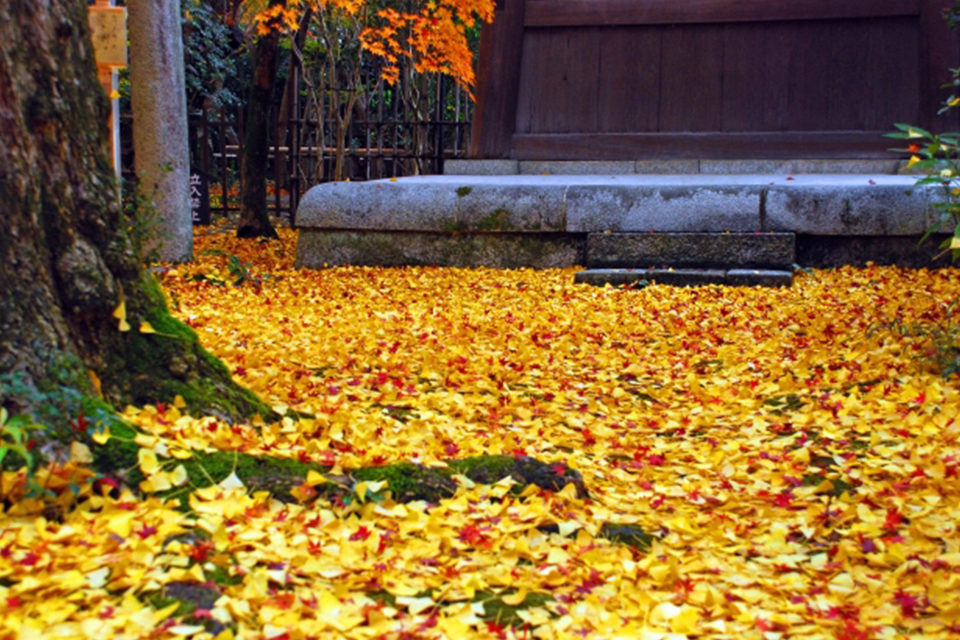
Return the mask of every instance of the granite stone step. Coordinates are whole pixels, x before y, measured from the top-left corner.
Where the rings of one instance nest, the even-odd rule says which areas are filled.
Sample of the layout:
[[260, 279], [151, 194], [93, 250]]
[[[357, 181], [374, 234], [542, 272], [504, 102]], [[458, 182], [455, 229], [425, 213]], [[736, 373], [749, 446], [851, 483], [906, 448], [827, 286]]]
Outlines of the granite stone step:
[[603, 268], [583, 270], [575, 274], [574, 283], [598, 286], [632, 287], [639, 288], [653, 284], [684, 286], [719, 285], [740, 286], [790, 287], [793, 280], [793, 270], [753, 269], [726, 269], [659, 268], [649, 269]]
[[795, 261], [795, 235], [791, 233], [712, 233], [651, 232], [647, 233], [592, 233], [587, 236], [585, 267], [649, 267], [668, 266], [676, 268], [698, 267], [703, 268], [729, 268], [733, 267], [754, 268], [791, 269]]

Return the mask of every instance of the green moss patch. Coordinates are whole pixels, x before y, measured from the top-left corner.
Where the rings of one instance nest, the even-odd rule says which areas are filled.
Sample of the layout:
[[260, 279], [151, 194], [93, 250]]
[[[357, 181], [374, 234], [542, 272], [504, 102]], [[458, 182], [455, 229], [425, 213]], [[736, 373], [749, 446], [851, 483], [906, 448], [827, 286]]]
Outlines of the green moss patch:
[[632, 525], [606, 523], [601, 526], [600, 536], [635, 548], [642, 551], [648, 551], [656, 537], [644, 531], [640, 526]]
[[509, 456], [489, 455], [484, 455], [449, 461], [447, 466], [456, 473], [463, 475], [476, 482], [487, 484], [492, 484], [512, 474], [514, 467], [514, 458]]
[[[330, 467], [312, 463], [305, 463], [290, 459], [248, 455], [237, 452], [217, 451], [215, 452], [195, 452], [192, 457], [183, 461], [191, 486], [200, 488], [221, 482], [233, 472], [252, 491], [267, 491], [272, 497], [285, 502], [294, 502], [295, 498], [290, 493], [291, 489], [304, 483], [308, 472], [312, 470], [323, 473]], [[174, 490], [171, 495], [178, 492]]]
[[[517, 589], [509, 588], [498, 594], [488, 590], [477, 591], [471, 601], [483, 603], [484, 614], [480, 616], [483, 620], [503, 626], [522, 626], [526, 623], [517, 613], [523, 610], [543, 606], [554, 599], [546, 593], [531, 592], [526, 595], [523, 601], [515, 605], [508, 605], [503, 602], [502, 598], [516, 593]], [[379, 604], [396, 608], [396, 596], [385, 590], [367, 591], [365, 595]], [[415, 597], [431, 597], [432, 592], [428, 590], [418, 593]]]
[[[101, 376], [104, 388], [111, 394], [111, 400], [118, 406], [126, 403], [142, 405], [159, 401], [172, 402], [177, 395], [182, 396], [190, 413], [214, 415], [230, 420], [245, 418], [258, 414], [270, 421], [279, 417], [254, 394], [233, 382], [226, 366], [201, 346], [194, 331], [169, 313], [163, 293], [157, 281], [149, 274], [143, 274], [128, 304], [128, 321], [132, 329], [119, 334], [117, 347], [110, 350], [110, 359]], [[143, 322], [148, 322], [155, 332], [143, 333], [139, 330]]]
[[430, 502], [438, 502], [455, 494], [457, 486], [447, 469], [436, 469], [405, 462], [381, 467], [372, 467], [355, 471], [351, 474], [359, 481], [386, 481], [394, 499], [401, 502], [417, 500], [424, 500]]
[[577, 490], [578, 497], [585, 498], [589, 497], [581, 476], [577, 471], [571, 469], [564, 464], [548, 464], [527, 456], [516, 457], [506, 456], [478, 456], [460, 460], [447, 462], [450, 468], [478, 483], [485, 484], [495, 483], [507, 477], [511, 477], [521, 486], [532, 484], [549, 491], [559, 491], [569, 484], [574, 484]]
[[479, 601], [483, 603], [485, 614], [481, 617], [487, 621], [503, 626], [512, 626], [519, 627], [526, 624], [517, 613], [523, 610], [542, 606], [554, 600], [550, 595], [538, 592], [531, 592], [527, 594], [523, 601], [515, 605], [506, 605], [501, 598], [515, 593], [516, 589], [508, 589], [496, 596], [492, 592], [484, 591], [477, 592], [474, 601]]
[[208, 632], [215, 635], [226, 629], [225, 625], [204, 615], [197, 615], [198, 610], [208, 611], [213, 608], [216, 602], [222, 594], [215, 584], [199, 584], [183, 582], [173, 582], [165, 585], [162, 589], [146, 594], [143, 598], [148, 604], [157, 609], [162, 609], [176, 604], [177, 608], [172, 615], [188, 624], [201, 625]]

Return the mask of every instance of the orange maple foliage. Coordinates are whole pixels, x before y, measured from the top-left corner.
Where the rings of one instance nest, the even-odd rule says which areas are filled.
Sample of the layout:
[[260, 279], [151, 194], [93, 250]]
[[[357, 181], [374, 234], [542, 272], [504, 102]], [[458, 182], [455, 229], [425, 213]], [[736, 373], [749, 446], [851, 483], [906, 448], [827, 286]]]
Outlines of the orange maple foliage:
[[295, 6], [287, 6], [283, 4], [275, 4], [264, 9], [256, 14], [254, 18], [258, 35], [265, 35], [273, 30], [293, 30], [297, 29], [300, 12]]
[[366, 0], [292, 0], [284, 5], [276, 5], [259, 12], [255, 18], [259, 34], [268, 33], [271, 29], [294, 30], [303, 11], [307, 9], [334, 9], [354, 18], [364, 12], [370, 13], [365, 17], [366, 25], [359, 35], [362, 48], [382, 60], [381, 76], [389, 83], [395, 83], [399, 78], [399, 62], [401, 58], [410, 58], [417, 73], [436, 72], [451, 76], [468, 91], [474, 84], [473, 57], [467, 42], [466, 31], [480, 22], [492, 22], [494, 15], [494, 0], [432, 0], [422, 3], [417, 11], [402, 11], [389, 7], [372, 11]]

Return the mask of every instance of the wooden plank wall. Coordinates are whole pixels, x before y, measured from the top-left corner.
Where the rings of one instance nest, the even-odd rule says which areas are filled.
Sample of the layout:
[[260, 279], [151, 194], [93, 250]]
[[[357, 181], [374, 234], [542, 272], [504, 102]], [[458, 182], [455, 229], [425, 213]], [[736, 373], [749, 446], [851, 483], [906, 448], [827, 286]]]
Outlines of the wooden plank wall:
[[[900, 121], [932, 126], [950, 66], [957, 66], [957, 45], [940, 14], [947, 0], [528, 0], [506, 0], [505, 20], [495, 24], [491, 34], [515, 38], [509, 45], [498, 49], [499, 94], [487, 93], [485, 85], [497, 74], [481, 51], [481, 70], [473, 154], [478, 157], [511, 157], [545, 159], [598, 159], [660, 157], [882, 157], [891, 143], [879, 136]], [[494, 94], [498, 103], [500, 128], [498, 142], [482, 129]], [[484, 45], [496, 47], [492, 37]]]

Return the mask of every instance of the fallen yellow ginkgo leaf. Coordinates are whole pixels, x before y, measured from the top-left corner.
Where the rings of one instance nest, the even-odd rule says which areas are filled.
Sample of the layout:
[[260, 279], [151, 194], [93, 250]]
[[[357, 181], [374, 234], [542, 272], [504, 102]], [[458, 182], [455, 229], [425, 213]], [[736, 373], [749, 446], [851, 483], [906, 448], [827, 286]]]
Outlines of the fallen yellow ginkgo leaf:
[[363, 481], [357, 483], [354, 488], [355, 493], [361, 502], [365, 501], [368, 492], [377, 493], [389, 484], [385, 481]]
[[526, 588], [524, 587], [511, 594], [501, 596], [501, 601], [508, 606], [518, 606], [526, 599], [528, 592]]
[[73, 461], [81, 463], [88, 463], [93, 462], [94, 459], [91, 451], [87, 445], [78, 441], [73, 441], [70, 445], [70, 456]]
[[328, 479], [326, 477], [314, 470], [311, 470], [307, 472], [306, 483], [311, 486], [322, 484], [328, 482]]
[[231, 490], [232, 489], [241, 489], [245, 486], [233, 470], [229, 475], [220, 482], [218, 486], [223, 489]]
[[112, 315], [118, 320], [118, 330], [122, 332], [129, 331], [131, 327], [128, 323], [126, 317], [126, 311], [125, 302], [122, 298], [118, 305], [115, 309]]

